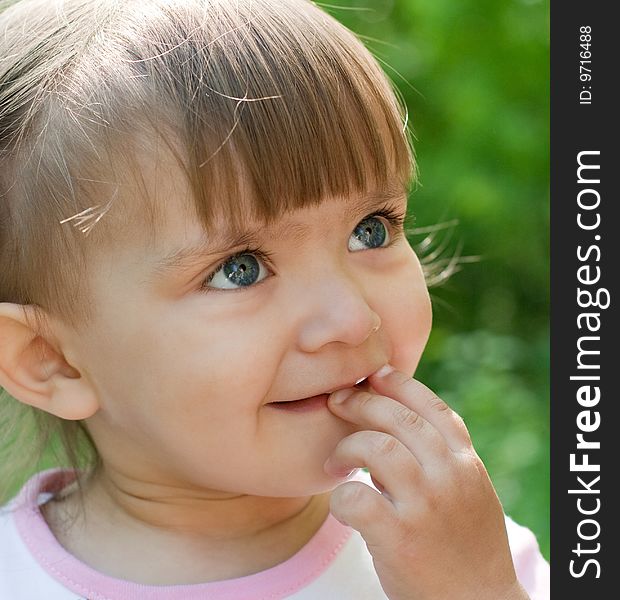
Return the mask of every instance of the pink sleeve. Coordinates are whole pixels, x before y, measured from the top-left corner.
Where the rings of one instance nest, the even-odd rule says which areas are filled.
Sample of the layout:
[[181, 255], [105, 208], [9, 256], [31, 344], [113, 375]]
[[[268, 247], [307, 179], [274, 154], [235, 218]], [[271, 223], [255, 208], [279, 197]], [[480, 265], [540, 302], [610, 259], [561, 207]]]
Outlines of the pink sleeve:
[[535, 535], [529, 529], [514, 522], [510, 517], [506, 516], [505, 519], [509, 542], [517, 577], [529, 595], [532, 600], [550, 600], [550, 570], [549, 563], [545, 560], [540, 551]]

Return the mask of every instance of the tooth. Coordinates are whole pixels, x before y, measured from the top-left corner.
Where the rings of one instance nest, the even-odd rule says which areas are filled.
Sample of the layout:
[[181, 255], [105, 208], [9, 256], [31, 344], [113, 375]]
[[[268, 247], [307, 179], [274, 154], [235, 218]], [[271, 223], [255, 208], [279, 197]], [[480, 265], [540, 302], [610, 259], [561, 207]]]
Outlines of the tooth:
[[365, 379], [367, 378], [363, 377], [361, 378], [357, 381], [356, 380], [355, 385], [357, 385]]

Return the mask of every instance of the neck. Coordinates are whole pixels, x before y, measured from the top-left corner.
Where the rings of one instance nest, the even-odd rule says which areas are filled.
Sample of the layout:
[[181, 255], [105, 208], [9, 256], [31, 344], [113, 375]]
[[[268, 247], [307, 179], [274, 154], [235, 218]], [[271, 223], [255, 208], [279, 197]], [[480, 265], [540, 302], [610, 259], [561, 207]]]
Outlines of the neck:
[[[309, 497], [275, 498], [224, 493], [157, 483], [137, 482], [102, 470], [85, 483], [84, 514], [71, 521], [62, 518], [70, 507], [77, 508], [75, 495], [69, 496], [55, 507], [50, 502], [45, 516], [59, 541], [68, 551], [94, 568], [116, 577], [153, 585], [191, 584], [241, 577], [270, 568], [290, 558], [306, 544], [324, 523], [329, 511], [329, 493]], [[66, 531], [57, 526], [60, 520], [71, 522], [71, 527]]]

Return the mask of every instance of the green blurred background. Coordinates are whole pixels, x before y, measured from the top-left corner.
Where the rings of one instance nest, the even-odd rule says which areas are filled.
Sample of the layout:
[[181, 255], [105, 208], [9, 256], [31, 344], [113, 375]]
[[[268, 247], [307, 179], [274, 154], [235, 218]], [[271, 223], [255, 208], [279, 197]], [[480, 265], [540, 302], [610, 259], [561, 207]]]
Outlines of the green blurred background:
[[[457, 219], [459, 224], [437, 231], [430, 248], [416, 247], [421, 257], [435, 251], [447, 261], [458, 252], [463, 255], [459, 271], [433, 289], [434, 327], [416, 376], [435, 391], [464, 418], [478, 452], [487, 467], [506, 513], [535, 532], [544, 556], [549, 560], [549, 109], [549, 3], [535, 0], [338, 0], [334, 4], [317, 3], [358, 34], [383, 65], [405, 100], [413, 129], [421, 181], [408, 204], [419, 228]], [[414, 247], [426, 237], [422, 234], [409, 236]]]

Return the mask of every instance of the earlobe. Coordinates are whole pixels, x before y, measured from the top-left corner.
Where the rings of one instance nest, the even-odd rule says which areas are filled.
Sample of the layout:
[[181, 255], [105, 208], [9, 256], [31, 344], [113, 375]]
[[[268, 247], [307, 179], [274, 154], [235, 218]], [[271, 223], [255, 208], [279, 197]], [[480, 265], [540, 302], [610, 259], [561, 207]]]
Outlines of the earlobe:
[[68, 420], [86, 419], [94, 414], [99, 408], [94, 390], [86, 378], [77, 370], [67, 363], [61, 351], [31, 328], [25, 313], [33, 307], [9, 303], [0, 303], [0, 386], [18, 401]]

